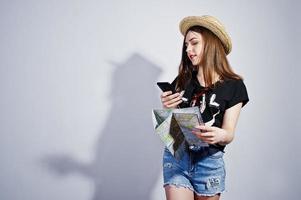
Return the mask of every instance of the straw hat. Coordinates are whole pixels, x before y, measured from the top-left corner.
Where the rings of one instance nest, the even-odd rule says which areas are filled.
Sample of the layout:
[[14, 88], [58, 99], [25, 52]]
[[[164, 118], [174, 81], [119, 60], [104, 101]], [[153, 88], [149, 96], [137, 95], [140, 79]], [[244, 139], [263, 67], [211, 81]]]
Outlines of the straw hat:
[[201, 26], [206, 28], [213, 32], [221, 41], [224, 47], [226, 54], [230, 54], [232, 47], [231, 39], [227, 33], [224, 26], [221, 23], [221, 22], [214, 17], [207, 15], [203, 15], [205, 16], [190, 16], [186, 17], [181, 21], [179, 25], [181, 33], [185, 36], [186, 33], [189, 28], [193, 26]]

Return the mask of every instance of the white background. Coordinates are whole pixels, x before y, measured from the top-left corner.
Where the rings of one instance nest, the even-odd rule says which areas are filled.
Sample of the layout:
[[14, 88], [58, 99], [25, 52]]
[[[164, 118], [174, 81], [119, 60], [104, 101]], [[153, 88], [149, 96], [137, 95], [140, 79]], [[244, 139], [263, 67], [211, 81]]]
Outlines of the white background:
[[[249, 93], [250, 102], [243, 108], [236, 131], [236, 138], [226, 149], [225, 157], [227, 170], [227, 191], [221, 198], [225, 200], [284, 199], [297, 199], [300, 182], [300, 92], [297, 81], [300, 75], [300, 2], [291, 0], [242, 1], [226, 0], [175, 0], [157, 1], [134, 0], [88, 1], [78, 0], [48, 1], [44, 0], [38, 1], [0, 0], [0, 155], [0, 200], [62, 200], [69, 199], [84, 200], [113, 199], [119, 197], [126, 199], [143, 199], [157, 200], [164, 199], [164, 192], [162, 187], [161, 164], [162, 145], [152, 130], [151, 121], [151, 108], [160, 107], [159, 100], [160, 91], [156, 86], [156, 81], [172, 81], [176, 75], [181, 53], [182, 37], [178, 29], [178, 23], [184, 16], [209, 14], [215, 16], [221, 20], [232, 38], [233, 49], [228, 58], [235, 71], [243, 76]], [[132, 145], [119, 149], [115, 145], [122, 145], [126, 142]], [[139, 146], [138, 141], [144, 139], [148, 140]], [[131, 173], [143, 177], [134, 179]]]

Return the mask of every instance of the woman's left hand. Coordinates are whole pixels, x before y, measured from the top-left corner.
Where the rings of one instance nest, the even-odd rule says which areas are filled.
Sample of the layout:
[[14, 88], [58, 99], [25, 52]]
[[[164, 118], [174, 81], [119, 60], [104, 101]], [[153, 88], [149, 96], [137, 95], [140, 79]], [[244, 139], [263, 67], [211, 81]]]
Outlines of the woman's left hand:
[[225, 140], [227, 133], [224, 129], [212, 126], [212, 127], [207, 126], [203, 125], [199, 125], [195, 127], [195, 128], [192, 132], [200, 139], [205, 142], [209, 144], [212, 144], [223, 143]]

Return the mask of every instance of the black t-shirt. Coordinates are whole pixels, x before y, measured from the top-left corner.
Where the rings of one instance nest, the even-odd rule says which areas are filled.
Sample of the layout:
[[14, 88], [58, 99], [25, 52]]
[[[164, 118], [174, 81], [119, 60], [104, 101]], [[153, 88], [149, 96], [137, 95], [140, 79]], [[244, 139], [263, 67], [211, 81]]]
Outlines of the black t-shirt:
[[[208, 126], [213, 126], [221, 128], [225, 111], [235, 105], [241, 102], [245, 105], [249, 100], [246, 87], [242, 80], [229, 79], [227, 80], [219, 81], [215, 83], [213, 88], [209, 89], [204, 87], [200, 85], [195, 74], [194, 74], [191, 81], [186, 88], [184, 95], [189, 101], [185, 104], [181, 104], [181, 107], [187, 107], [198, 106], [200, 110], [203, 122]], [[172, 83], [175, 85], [176, 80]], [[221, 150], [225, 149], [222, 146]], [[189, 91], [187, 95], [186, 91]]]

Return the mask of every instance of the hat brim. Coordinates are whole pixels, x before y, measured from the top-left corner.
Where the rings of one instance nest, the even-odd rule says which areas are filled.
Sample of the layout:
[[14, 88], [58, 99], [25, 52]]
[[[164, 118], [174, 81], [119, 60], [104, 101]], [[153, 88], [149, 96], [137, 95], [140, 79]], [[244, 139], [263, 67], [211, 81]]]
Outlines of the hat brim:
[[232, 49], [232, 45], [230, 36], [227, 33], [224, 27], [221, 23], [220, 21], [213, 17], [208, 15], [204, 15], [206, 16], [192, 16], [186, 17], [181, 21], [179, 25], [180, 31], [184, 37], [189, 28], [190, 28], [194, 26], [201, 26], [206, 28], [215, 34], [221, 41], [224, 47], [226, 55], [230, 53]]

